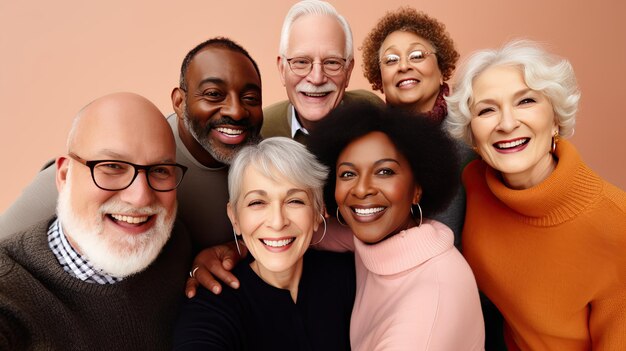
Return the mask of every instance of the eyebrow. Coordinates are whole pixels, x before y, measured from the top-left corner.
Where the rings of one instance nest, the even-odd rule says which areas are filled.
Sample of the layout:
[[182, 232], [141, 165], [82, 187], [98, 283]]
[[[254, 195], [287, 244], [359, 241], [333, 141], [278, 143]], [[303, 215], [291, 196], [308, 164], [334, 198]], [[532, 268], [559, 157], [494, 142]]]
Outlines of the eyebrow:
[[[220, 78], [216, 77], [207, 77], [199, 82], [197, 86], [200, 87], [208, 83], [219, 85], [225, 85], [226, 81]], [[255, 90], [260, 92], [261, 91], [261, 87], [257, 84], [253, 83], [248, 83], [243, 86], [243, 91]]]
[[[409, 49], [411, 50], [415, 50], [414, 46], [420, 46], [424, 48], [426, 50], [430, 50], [422, 43], [418, 42], [414, 42], [409, 44]], [[392, 49], [397, 49], [397, 45], [392, 45], [388, 47], [383, 51], [381, 53], [387, 52], [385, 51]], [[382, 50], [382, 47], [381, 48]]]
[[[530, 88], [525, 88], [514, 93], [513, 96], [515, 99], [532, 92], [536, 92], [536, 91]], [[492, 98], [486, 98], [472, 103], [472, 108], [480, 103], [487, 103], [487, 104], [491, 103], [495, 103], [496, 99]]]
[[[122, 154], [110, 149], [105, 149], [98, 151], [99, 156], [100, 155], [104, 155], [99, 159], [104, 159], [117, 160], [129, 162], [128, 159], [128, 155]], [[149, 163], [148, 165], [152, 164], [169, 163], [175, 163], [175, 160], [171, 158], [166, 158], [153, 163]]]
[[[375, 161], [374, 164], [376, 166], [386, 162], [390, 162], [395, 163], [399, 165], [399, 163], [397, 160], [390, 158], [386, 158]], [[355, 166], [353, 163], [349, 162], [343, 162], [339, 164], [338, 163], [338, 167], [344, 165], [346, 166], [355, 168]]]
[[[267, 196], [267, 192], [265, 190], [259, 189], [254, 189], [244, 194], [243, 198], [245, 198], [249, 196], [249, 195], [256, 194], [263, 196]], [[304, 189], [296, 188], [292, 188], [287, 191], [287, 195], [290, 196], [294, 194], [295, 193], [304, 192], [302, 193], [308, 194]]]

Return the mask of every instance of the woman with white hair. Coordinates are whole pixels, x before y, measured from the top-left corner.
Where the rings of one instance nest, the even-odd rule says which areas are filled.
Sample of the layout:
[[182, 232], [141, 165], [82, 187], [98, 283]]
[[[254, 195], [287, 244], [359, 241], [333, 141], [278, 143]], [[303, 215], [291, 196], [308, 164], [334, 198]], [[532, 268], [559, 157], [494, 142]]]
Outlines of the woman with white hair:
[[572, 67], [568, 61], [549, 54], [535, 43], [528, 41], [514, 41], [497, 50], [483, 50], [470, 57], [458, 75], [454, 94], [447, 98], [449, 114], [446, 124], [451, 135], [468, 142], [482, 158], [468, 165], [462, 177], [467, 194], [467, 209], [462, 242], [464, 255], [474, 272], [479, 288], [501, 311], [505, 320], [505, 338], [509, 350], [626, 350], [626, 197], [626, 193], [605, 181], [585, 164], [571, 143], [562, 139], [572, 135], [580, 96]]
[[323, 187], [328, 171], [304, 146], [288, 138], [278, 137], [267, 139], [256, 145], [247, 146], [238, 153], [231, 165], [228, 178], [230, 200], [226, 208], [236, 236], [241, 236], [250, 255], [233, 270], [242, 283], [239, 289], [225, 288], [219, 296], [202, 288], [183, 307], [175, 334], [174, 345], [177, 350], [203, 349], [214, 350], [349, 350], [349, 323], [355, 291], [354, 255], [308, 250], [313, 234], [324, 221]]

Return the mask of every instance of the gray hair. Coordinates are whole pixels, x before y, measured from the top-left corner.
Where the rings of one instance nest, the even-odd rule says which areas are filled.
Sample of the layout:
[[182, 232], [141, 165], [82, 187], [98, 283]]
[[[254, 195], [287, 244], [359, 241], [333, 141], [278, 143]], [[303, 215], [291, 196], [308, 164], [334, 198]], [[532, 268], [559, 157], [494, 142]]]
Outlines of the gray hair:
[[569, 137], [573, 134], [580, 95], [572, 66], [569, 61], [547, 52], [537, 43], [529, 40], [516, 40], [508, 43], [499, 49], [483, 50], [475, 53], [469, 57], [457, 75], [457, 82], [452, 95], [445, 97], [448, 107], [448, 116], [445, 121], [446, 127], [451, 136], [462, 140], [473, 146], [473, 137], [470, 126], [472, 116], [469, 108], [473, 101], [473, 82], [478, 76], [491, 67], [504, 66], [511, 66], [519, 68], [523, 74], [526, 85], [531, 89], [539, 92], [548, 98], [552, 105], [559, 128], [559, 134], [564, 137]]
[[[348, 64], [353, 58], [353, 39], [351, 30], [349, 25], [345, 18], [337, 12], [333, 6], [327, 2], [318, 0], [304, 0], [293, 5], [287, 14], [283, 23], [281, 34], [279, 50], [280, 55], [285, 56], [287, 51], [290, 33], [294, 22], [299, 18], [308, 15], [327, 15], [332, 16], [340, 23], [345, 35], [345, 49], [344, 54]], [[310, 29], [315, 31], [315, 28]]]
[[312, 193], [313, 206], [316, 213], [321, 213], [324, 207], [323, 198], [323, 189], [328, 173], [328, 168], [322, 164], [301, 144], [291, 139], [283, 137], [273, 137], [264, 140], [258, 144], [245, 147], [238, 152], [231, 165], [228, 176], [229, 200], [235, 210], [241, 191], [244, 173], [249, 166], [253, 166], [266, 177], [275, 180], [279, 177], [283, 177], [303, 188], [308, 190]]

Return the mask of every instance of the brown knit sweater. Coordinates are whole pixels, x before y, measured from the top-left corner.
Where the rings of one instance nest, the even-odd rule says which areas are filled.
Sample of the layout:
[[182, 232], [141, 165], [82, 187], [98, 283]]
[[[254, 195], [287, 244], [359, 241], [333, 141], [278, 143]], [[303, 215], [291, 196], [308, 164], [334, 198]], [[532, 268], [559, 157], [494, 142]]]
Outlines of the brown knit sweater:
[[164, 350], [170, 348], [173, 323], [177, 316], [179, 304], [182, 298], [187, 271], [189, 267], [191, 253], [188, 235], [179, 225], [175, 226], [171, 238], [157, 259], [144, 271], [113, 285], [102, 285], [83, 282], [65, 272], [50, 249], [47, 241], [48, 219], [0, 244], [0, 350]]

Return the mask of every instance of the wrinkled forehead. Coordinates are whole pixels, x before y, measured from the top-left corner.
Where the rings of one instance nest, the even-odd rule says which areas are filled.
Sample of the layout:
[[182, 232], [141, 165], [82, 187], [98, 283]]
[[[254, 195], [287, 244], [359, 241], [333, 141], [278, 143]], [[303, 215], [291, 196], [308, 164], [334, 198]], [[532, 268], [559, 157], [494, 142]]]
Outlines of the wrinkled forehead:
[[287, 47], [287, 54], [290, 56], [311, 56], [318, 55], [326, 57], [329, 56], [337, 56], [342, 57], [346, 54], [346, 37], [342, 27], [338, 20], [334, 17], [329, 15], [321, 15], [312, 14], [308, 15], [304, 15], [296, 19], [292, 25]]
[[217, 47], [207, 47], [196, 54], [188, 66], [186, 79], [189, 86], [196, 88], [204, 83], [208, 81], [217, 82], [228, 85], [234, 85], [248, 87], [253, 87], [260, 90], [261, 84], [260, 78], [251, 60], [243, 54], [227, 48]]

